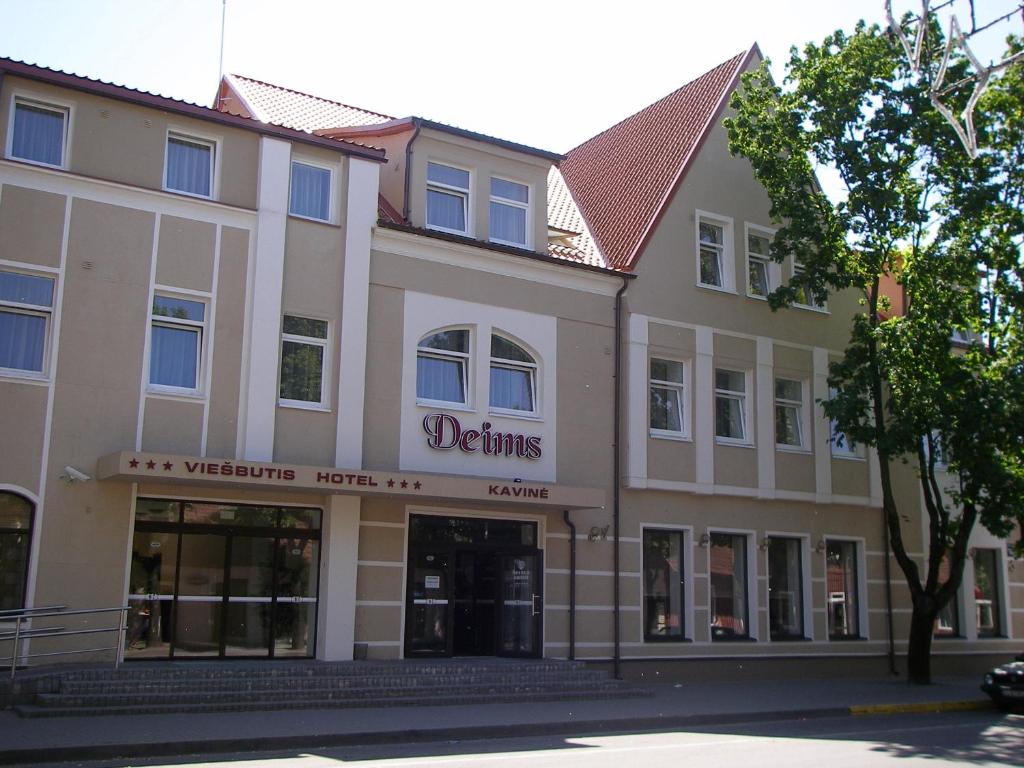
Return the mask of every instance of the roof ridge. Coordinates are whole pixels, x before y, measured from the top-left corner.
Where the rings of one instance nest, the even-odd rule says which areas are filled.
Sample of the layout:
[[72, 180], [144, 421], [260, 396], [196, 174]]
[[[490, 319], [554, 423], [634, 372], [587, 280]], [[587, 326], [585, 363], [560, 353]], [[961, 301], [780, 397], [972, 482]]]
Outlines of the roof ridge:
[[693, 78], [664, 96], [649, 103], [605, 129], [583, 141], [568, 151], [567, 155], [588, 143], [610, 132], [654, 106], [663, 102], [702, 79], [725, 66], [734, 63], [738, 64], [752, 50], [753, 46], [714, 66]]
[[249, 82], [256, 83], [274, 88], [294, 94], [348, 109], [355, 110], [391, 120], [401, 119], [400, 117], [394, 116], [327, 98], [310, 93], [256, 78], [251, 77], [237, 73], [228, 73], [233, 77]]

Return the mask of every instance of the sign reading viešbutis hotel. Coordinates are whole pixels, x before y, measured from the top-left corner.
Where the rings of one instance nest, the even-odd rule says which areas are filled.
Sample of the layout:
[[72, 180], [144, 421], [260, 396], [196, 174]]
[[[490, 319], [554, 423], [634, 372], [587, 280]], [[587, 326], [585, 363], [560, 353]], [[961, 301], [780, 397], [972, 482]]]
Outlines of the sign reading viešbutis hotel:
[[328, 493], [389, 496], [430, 500], [469, 501], [583, 509], [604, 507], [605, 495], [602, 489], [536, 483], [524, 481], [435, 474], [418, 474], [373, 470], [357, 470], [162, 454], [134, 451], [121, 451], [102, 457], [97, 463], [96, 476], [100, 480], [202, 484], [245, 488], [264, 487]]

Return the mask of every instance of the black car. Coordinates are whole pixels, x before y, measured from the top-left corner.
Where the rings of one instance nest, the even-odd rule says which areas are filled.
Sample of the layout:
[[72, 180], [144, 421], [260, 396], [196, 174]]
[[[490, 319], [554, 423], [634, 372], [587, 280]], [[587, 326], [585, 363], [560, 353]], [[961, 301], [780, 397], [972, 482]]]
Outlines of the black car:
[[1005, 709], [1016, 708], [1024, 708], [1024, 654], [1019, 654], [1014, 661], [995, 668], [986, 674], [981, 689], [988, 694], [997, 705]]

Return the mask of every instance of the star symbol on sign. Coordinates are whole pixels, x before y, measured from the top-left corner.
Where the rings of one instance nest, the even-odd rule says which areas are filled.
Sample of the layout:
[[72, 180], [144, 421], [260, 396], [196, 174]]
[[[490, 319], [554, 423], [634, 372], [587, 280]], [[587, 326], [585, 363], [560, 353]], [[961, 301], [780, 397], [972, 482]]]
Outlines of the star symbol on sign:
[[400, 484], [401, 488], [407, 488], [408, 484], [408, 482], [404, 480], [402, 480]]
[[132, 468], [137, 468], [139, 464], [138, 460], [134, 458], [132, 458], [129, 462], [129, 466]]
[[170, 462], [166, 462], [162, 465], [165, 471], [169, 471], [173, 468], [173, 464]]
[[146, 467], [151, 470], [155, 469], [156, 465], [155, 461], [151, 460], [150, 460], [146, 462]]
[[388, 479], [387, 484], [388, 488], [393, 488], [396, 482], [392, 479]]
[[422, 486], [421, 482], [417, 481], [413, 484], [413, 486], [415, 490], [419, 490]]

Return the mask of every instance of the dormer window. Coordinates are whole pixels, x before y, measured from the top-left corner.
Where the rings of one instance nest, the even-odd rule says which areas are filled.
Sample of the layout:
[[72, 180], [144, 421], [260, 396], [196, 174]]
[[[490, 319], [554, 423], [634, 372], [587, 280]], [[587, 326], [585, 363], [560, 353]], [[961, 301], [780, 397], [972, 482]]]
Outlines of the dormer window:
[[527, 242], [529, 199], [529, 186], [498, 178], [490, 178], [489, 239], [492, 241], [522, 247], [529, 247]]
[[470, 175], [468, 171], [437, 163], [427, 162], [427, 179], [426, 224], [428, 228], [459, 234], [468, 234], [468, 226]]

